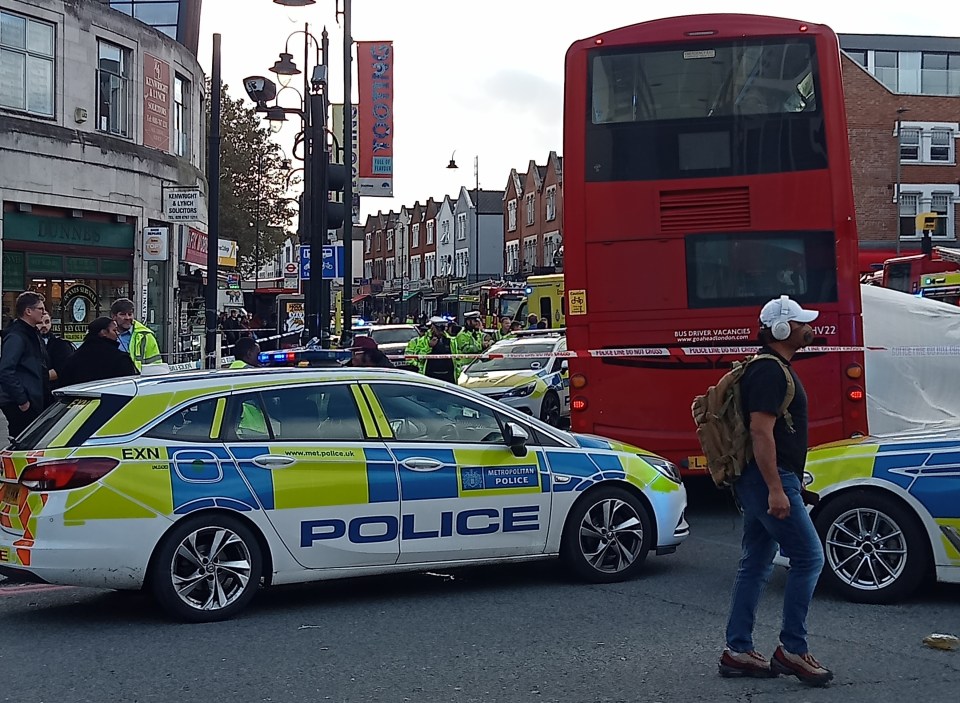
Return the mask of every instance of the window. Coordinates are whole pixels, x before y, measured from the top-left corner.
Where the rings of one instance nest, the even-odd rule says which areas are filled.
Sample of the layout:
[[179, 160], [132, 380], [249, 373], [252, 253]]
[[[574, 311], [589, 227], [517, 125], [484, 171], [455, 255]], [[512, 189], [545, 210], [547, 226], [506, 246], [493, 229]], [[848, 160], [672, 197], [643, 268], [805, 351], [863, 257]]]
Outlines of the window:
[[900, 220], [899, 232], [901, 237], [912, 237], [916, 236], [916, 216], [918, 213], [919, 195], [911, 193], [901, 193], [900, 198], [899, 218]]
[[97, 130], [120, 136], [129, 136], [130, 84], [129, 76], [130, 70], [130, 51], [105, 41], [99, 41], [98, 46], [97, 91]]
[[114, 9], [134, 17], [142, 22], [151, 26], [170, 37], [176, 40], [179, 9], [180, 2], [174, 0], [110, 0], [110, 6]]
[[953, 233], [948, 231], [949, 217], [949, 210], [952, 198], [950, 194], [934, 193], [931, 199], [931, 211], [937, 214], [937, 222], [934, 230], [931, 236], [940, 238], [947, 237], [952, 238]]
[[387, 251], [393, 251], [394, 247], [394, 230], [390, 229], [391, 230], [387, 230], [386, 240], [387, 244]]
[[22, 451], [29, 450], [39, 450], [57, 447], [67, 446], [75, 433], [61, 437], [61, 441], [55, 442], [63, 433], [71, 423], [92, 406], [97, 407], [100, 403], [100, 399], [84, 398], [59, 397], [41, 413], [40, 417], [21, 435], [15, 445], [15, 449]]
[[420, 247], [420, 226], [421, 225], [417, 224], [412, 225], [411, 238], [412, 238], [411, 247]]
[[537, 239], [535, 236], [524, 239], [523, 246], [523, 271], [526, 272], [532, 271], [533, 267], [537, 266]]
[[894, 92], [898, 92], [898, 53], [893, 51], [874, 51], [874, 58], [875, 76], [888, 88]]
[[[296, 442], [349, 441], [362, 441], [365, 435], [356, 405], [347, 385], [315, 385], [305, 387], [273, 389], [236, 396], [226, 417], [227, 439], [258, 441], [265, 439]], [[319, 456], [319, 450], [314, 454], [305, 448], [301, 455], [306, 459], [313, 455]]]
[[442, 222], [441, 227], [442, 232], [441, 235], [441, 244], [450, 244], [450, 220], [446, 220]]
[[215, 438], [216, 434], [214, 430], [213, 423], [219, 399], [208, 399], [181, 408], [175, 411], [162, 420], [145, 434], [146, 437], [176, 441], [203, 442], [208, 442]]
[[434, 243], [435, 231], [435, 222], [432, 220], [426, 223], [426, 244], [430, 245]]
[[920, 135], [921, 133], [919, 129], [905, 128], [901, 128], [900, 143], [900, 155], [901, 161], [920, 161]]
[[410, 281], [416, 281], [420, 280], [421, 264], [421, 256], [412, 256], [410, 262]]
[[505, 267], [506, 273], [511, 274], [520, 273], [520, 264], [519, 260], [520, 256], [520, 245], [519, 241], [511, 241], [506, 246], [506, 254]]
[[845, 52], [852, 60], [858, 64], [863, 67], [867, 67], [867, 60], [866, 51], [862, 50], [846, 50]]
[[54, 25], [4, 11], [0, 15], [0, 103], [0, 107], [22, 111], [35, 115], [47, 117], [54, 117], [54, 73], [55, 29]]
[[551, 221], [556, 219], [556, 206], [557, 186], [549, 186], [546, 191], [546, 220]]
[[508, 202], [508, 231], [515, 231], [517, 228], [517, 200], [513, 199]]
[[533, 193], [525, 195], [525, 207], [526, 225], [533, 225], [535, 221], [535, 197]]
[[375, 247], [378, 251], [382, 249], [382, 231], [377, 231], [375, 238]]
[[943, 162], [954, 162], [953, 153], [954, 137], [951, 130], [937, 129], [931, 130], [930, 161]]
[[371, 253], [372, 238], [372, 234], [368, 233], [364, 236], [365, 253]]
[[175, 153], [179, 156], [189, 158], [190, 154], [189, 134], [190, 124], [189, 110], [190, 88], [190, 82], [178, 74], [174, 76], [174, 106], [173, 115], [174, 145]]
[[399, 441], [422, 441], [462, 443], [504, 444], [504, 439], [499, 420], [495, 411], [469, 400], [440, 389], [410, 384], [374, 384], [373, 389], [393, 432], [395, 438]]
[[837, 300], [837, 272], [833, 232], [825, 231], [787, 233], [760, 233], [691, 235], [686, 238], [686, 260], [688, 308], [707, 308], [758, 306], [785, 293], [801, 303], [833, 302]]
[[642, 122], [705, 118], [714, 120], [732, 116], [785, 114], [816, 111], [818, 104], [815, 79], [816, 59], [813, 42], [802, 39], [752, 39], [747, 41], [719, 43], [701, 51], [691, 51], [683, 48], [614, 50], [596, 53], [591, 65], [592, 123], [597, 124]]
[[466, 240], [467, 218], [466, 214], [459, 214], [457, 217], [457, 240]]

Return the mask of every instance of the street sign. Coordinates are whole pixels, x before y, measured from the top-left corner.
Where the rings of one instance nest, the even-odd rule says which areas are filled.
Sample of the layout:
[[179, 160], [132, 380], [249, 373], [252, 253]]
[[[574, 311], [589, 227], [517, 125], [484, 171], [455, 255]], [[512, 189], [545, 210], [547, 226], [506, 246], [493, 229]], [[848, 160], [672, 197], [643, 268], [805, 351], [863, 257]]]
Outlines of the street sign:
[[168, 186], [163, 189], [163, 204], [164, 218], [169, 222], [195, 222], [201, 220], [201, 196], [199, 187], [193, 186], [186, 187], [180, 186]]
[[344, 248], [342, 244], [323, 246], [322, 257], [323, 266], [322, 271], [322, 279], [327, 280], [338, 279], [343, 277], [344, 261]]
[[300, 278], [303, 280], [310, 280], [310, 247], [307, 245], [299, 245]]

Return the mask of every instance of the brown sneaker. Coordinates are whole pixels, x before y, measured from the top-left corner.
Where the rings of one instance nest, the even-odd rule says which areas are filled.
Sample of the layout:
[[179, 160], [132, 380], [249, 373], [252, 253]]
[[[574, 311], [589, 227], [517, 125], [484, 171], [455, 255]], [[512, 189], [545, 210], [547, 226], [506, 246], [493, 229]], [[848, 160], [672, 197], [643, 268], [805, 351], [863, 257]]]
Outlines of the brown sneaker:
[[757, 651], [743, 652], [736, 652], [727, 648], [723, 652], [719, 664], [719, 672], [722, 677], [731, 678], [744, 677], [767, 678], [776, 677], [776, 673], [772, 671], [770, 662], [761, 654]]
[[781, 644], [776, 650], [770, 662], [771, 670], [778, 674], [791, 675], [796, 676], [801, 682], [813, 686], [823, 686], [829, 683], [833, 678], [833, 673], [828, 669], [824, 667], [809, 653], [798, 655], [787, 652]]

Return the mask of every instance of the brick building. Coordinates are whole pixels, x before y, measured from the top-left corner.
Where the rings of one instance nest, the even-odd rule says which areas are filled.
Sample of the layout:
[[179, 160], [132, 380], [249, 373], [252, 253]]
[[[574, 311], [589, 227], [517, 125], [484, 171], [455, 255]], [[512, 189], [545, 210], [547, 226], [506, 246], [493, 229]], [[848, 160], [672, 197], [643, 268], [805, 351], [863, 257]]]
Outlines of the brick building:
[[[960, 172], [956, 156], [960, 127], [960, 39], [858, 35], [839, 35], [844, 52], [843, 71], [854, 193], [861, 253], [860, 264], [862, 272], [898, 253], [916, 253], [920, 247], [920, 235], [915, 226], [915, 216], [922, 212], [935, 212], [939, 219], [933, 235], [934, 245], [956, 243], [958, 211], [960, 207]], [[898, 211], [895, 199], [899, 177], [901, 200]]]
[[552, 150], [548, 156], [546, 165], [537, 165], [533, 159], [529, 162], [525, 174], [512, 169], [509, 175], [503, 203], [503, 213], [505, 226], [504, 239], [504, 271], [508, 277], [517, 278], [557, 271], [556, 258], [563, 241], [562, 222], [562, 159]]

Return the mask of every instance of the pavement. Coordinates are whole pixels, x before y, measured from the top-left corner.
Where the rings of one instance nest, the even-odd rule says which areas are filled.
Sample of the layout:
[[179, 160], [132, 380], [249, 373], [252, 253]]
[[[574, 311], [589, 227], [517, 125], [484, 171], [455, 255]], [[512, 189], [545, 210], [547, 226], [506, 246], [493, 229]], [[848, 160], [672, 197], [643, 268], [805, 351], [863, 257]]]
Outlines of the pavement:
[[[723, 494], [702, 485], [691, 490], [691, 537], [674, 556], [650, 557], [640, 578], [626, 583], [598, 586], [575, 583], [553, 562], [281, 587], [264, 591], [240, 617], [225, 623], [186, 625], [166, 621], [146, 595], [60, 587], [0, 584], [0, 673], [0, 701], [84, 703], [166, 701], [217, 703], [285, 701], [512, 703], [714, 702], [867, 702], [905, 700], [956, 701], [960, 682], [960, 653], [926, 649], [920, 640], [932, 632], [960, 633], [960, 586], [932, 586], [903, 606], [854, 605], [819, 591], [810, 615], [811, 651], [837, 674], [830, 688], [809, 689], [790, 677], [767, 680], [725, 680], [716, 675], [728, 602], [739, 553], [739, 517]], [[757, 616], [757, 647], [770, 654], [776, 645], [785, 572], [776, 570]]]

